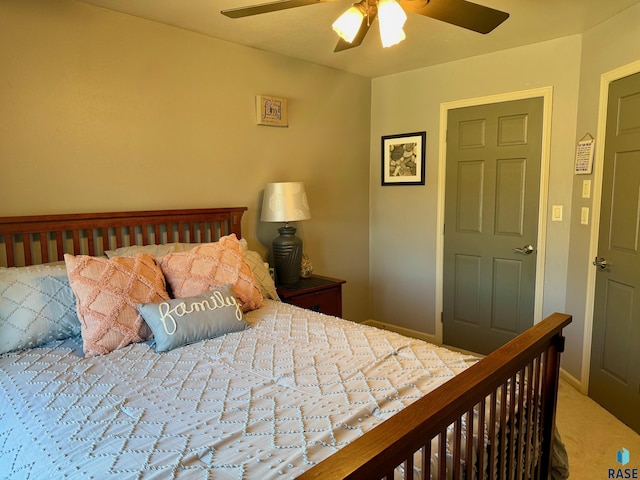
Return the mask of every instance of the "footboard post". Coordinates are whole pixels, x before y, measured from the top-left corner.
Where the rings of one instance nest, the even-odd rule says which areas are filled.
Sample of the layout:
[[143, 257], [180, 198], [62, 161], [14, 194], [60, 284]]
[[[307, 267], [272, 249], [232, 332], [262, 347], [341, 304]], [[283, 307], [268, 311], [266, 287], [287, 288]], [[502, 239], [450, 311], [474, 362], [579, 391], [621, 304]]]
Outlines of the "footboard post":
[[551, 477], [554, 437], [556, 406], [560, 372], [560, 355], [564, 351], [565, 337], [558, 333], [553, 339], [545, 354], [545, 369], [542, 390], [542, 428], [544, 433], [542, 437], [542, 442], [541, 459], [537, 478], [547, 480]]

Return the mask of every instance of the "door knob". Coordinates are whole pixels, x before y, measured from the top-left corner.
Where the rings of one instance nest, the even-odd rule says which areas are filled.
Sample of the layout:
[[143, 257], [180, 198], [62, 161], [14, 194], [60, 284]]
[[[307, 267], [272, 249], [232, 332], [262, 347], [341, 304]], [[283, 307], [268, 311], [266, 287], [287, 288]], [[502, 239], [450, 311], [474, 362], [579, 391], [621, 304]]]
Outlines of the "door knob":
[[606, 259], [602, 257], [595, 257], [594, 262], [593, 260], [593, 265], [598, 267], [602, 269], [606, 269], [608, 265]]
[[512, 250], [516, 253], [519, 253], [527, 255], [531, 254], [534, 250], [534, 248], [531, 244], [525, 246], [521, 248], [515, 248]]

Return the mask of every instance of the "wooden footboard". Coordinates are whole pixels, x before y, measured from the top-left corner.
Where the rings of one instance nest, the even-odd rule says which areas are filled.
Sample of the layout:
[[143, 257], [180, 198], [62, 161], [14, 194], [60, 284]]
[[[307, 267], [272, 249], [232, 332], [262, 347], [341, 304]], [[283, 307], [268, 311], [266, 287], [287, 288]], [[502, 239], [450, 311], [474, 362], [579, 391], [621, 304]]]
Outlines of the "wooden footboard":
[[[400, 473], [404, 479], [414, 479], [414, 467], [422, 471], [420, 478], [457, 479], [491, 478], [546, 479], [550, 476], [559, 372], [560, 355], [564, 347], [563, 328], [571, 322], [571, 315], [555, 313], [452, 379], [303, 474], [299, 479], [392, 479]], [[445, 456], [435, 452], [449, 452]]]

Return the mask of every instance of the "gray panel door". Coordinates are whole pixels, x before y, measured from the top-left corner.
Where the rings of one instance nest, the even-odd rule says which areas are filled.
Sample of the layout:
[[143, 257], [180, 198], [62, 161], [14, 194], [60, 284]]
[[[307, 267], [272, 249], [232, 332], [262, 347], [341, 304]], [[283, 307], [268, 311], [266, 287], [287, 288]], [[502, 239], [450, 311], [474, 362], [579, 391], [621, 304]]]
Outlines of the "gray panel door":
[[640, 254], [639, 250], [640, 214], [640, 73], [613, 82], [609, 89], [599, 237], [596, 280], [590, 376], [589, 395], [640, 434], [640, 298]]
[[536, 254], [543, 116], [544, 103], [542, 97], [450, 110], [448, 120], [446, 174], [443, 293], [443, 339], [446, 344], [480, 353], [489, 353], [517, 335], [533, 324], [536, 265]]

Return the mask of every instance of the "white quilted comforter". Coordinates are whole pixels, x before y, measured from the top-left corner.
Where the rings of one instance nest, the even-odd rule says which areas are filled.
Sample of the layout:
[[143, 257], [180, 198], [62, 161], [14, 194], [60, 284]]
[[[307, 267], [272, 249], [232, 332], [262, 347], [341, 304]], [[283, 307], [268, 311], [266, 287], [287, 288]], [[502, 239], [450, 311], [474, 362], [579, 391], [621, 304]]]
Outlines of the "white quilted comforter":
[[0, 355], [0, 478], [156, 479], [189, 478], [241, 479], [246, 478], [265, 480], [295, 477], [473, 363], [473, 359], [417, 340], [268, 300], [264, 307], [247, 315], [250, 329], [162, 353], [154, 352], [151, 342], [132, 345], [103, 356], [83, 359], [80, 338], [50, 343], [44, 347]]

